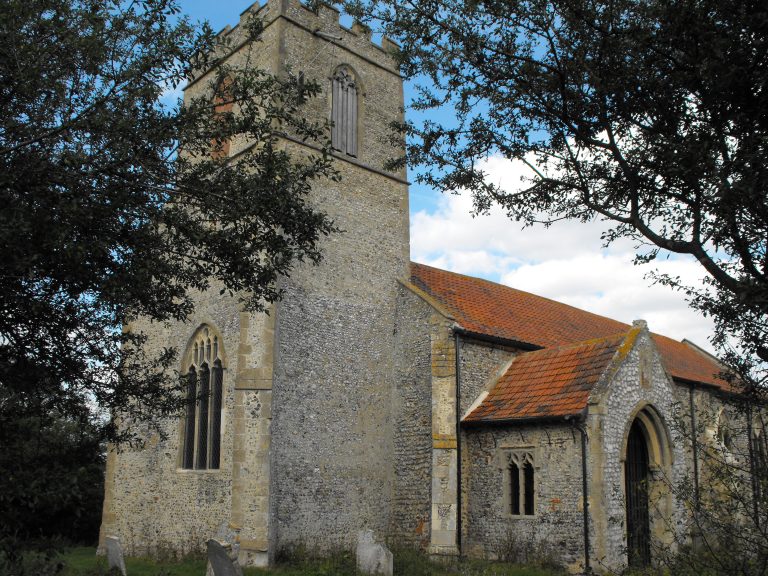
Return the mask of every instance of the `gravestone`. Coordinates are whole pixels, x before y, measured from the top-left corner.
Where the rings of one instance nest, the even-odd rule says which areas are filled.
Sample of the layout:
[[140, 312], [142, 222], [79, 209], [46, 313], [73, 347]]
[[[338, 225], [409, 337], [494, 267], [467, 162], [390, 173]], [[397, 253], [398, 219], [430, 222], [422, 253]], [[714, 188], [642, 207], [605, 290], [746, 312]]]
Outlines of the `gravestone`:
[[393, 555], [384, 545], [376, 543], [374, 539], [374, 535], [372, 530], [363, 530], [358, 533], [357, 554], [357, 570], [363, 574], [376, 575], [392, 576], [393, 572]]
[[117, 568], [122, 576], [126, 576], [126, 571], [123, 553], [119, 538], [115, 536], [105, 536], [105, 543], [107, 555], [108, 569]]
[[234, 562], [230, 556], [228, 550], [220, 543], [212, 539], [207, 542], [207, 551], [209, 566], [208, 574], [212, 572], [213, 576], [242, 576], [242, 571], [239, 565]]

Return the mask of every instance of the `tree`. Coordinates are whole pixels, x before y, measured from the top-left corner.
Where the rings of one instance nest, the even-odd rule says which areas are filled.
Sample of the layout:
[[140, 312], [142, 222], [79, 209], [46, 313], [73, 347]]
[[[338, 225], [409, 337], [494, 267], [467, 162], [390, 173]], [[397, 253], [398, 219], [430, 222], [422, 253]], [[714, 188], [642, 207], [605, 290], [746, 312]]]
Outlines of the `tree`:
[[[708, 406], [702, 406], [693, 423], [684, 405], [670, 425], [685, 445], [696, 444], [698, 474], [675, 480], [661, 473], [656, 476], [661, 488], [649, 495], [649, 506], [656, 518], [665, 525], [664, 537], [652, 536], [650, 542], [655, 569], [647, 574], [673, 574], [677, 576], [765, 576], [768, 572], [768, 533], [765, 528], [768, 521], [768, 478], [765, 410], [756, 409], [751, 398], [740, 395], [726, 395]], [[666, 516], [664, 502], [670, 495], [688, 514]]]
[[[126, 423], [150, 421], [179, 409], [178, 381], [169, 370], [175, 351], [166, 349], [154, 357], [140, 347], [146, 336], [121, 328], [138, 316], [161, 322], [186, 320], [194, 308], [193, 292], [209, 288], [212, 282], [240, 298], [247, 310], [260, 310], [280, 296], [275, 280], [289, 272], [296, 261], [320, 259], [319, 239], [335, 230], [329, 218], [306, 202], [313, 180], [336, 177], [327, 152], [327, 126], [308, 122], [298, 111], [303, 101], [317, 94], [318, 85], [270, 75], [250, 65], [247, 50], [237, 67], [226, 59], [235, 46], [181, 16], [174, 0], [7, 0], [0, 12], [0, 191], [0, 238], [3, 248], [0, 285], [0, 419], [49, 418], [90, 426], [98, 438], [123, 442], [135, 439], [136, 429]], [[279, 130], [319, 144], [321, 152], [301, 158], [290, 157], [277, 143]], [[168, 103], [167, 93], [193, 78], [208, 84], [207, 97]], [[226, 143], [235, 137], [253, 144], [234, 160], [222, 152]], [[121, 413], [125, 425], [118, 427], [103, 415], [108, 408]], [[262, 24], [254, 19], [244, 28], [256, 43]], [[19, 405], [32, 412], [17, 415]]]
[[[613, 0], [605, 3], [586, 0], [404, 0], [350, 0], [346, 8], [362, 19], [379, 21], [387, 34], [401, 42], [399, 57], [405, 76], [423, 80], [415, 108], [422, 110], [449, 110], [450, 121], [431, 120], [402, 127], [411, 134], [407, 160], [424, 170], [416, 179], [443, 191], [472, 190], [478, 212], [497, 201], [513, 219], [526, 222], [603, 218], [612, 226], [602, 239], [607, 243], [624, 236], [637, 242], [637, 262], [651, 261], [662, 251], [694, 256], [708, 273], [704, 289], [682, 286], [677, 278], [659, 276], [658, 280], [686, 291], [692, 306], [716, 320], [715, 343], [745, 378], [758, 382], [766, 376], [768, 322], [768, 114], [768, 5], [754, 0]], [[533, 174], [518, 191], [503, 190], [486, 179], [478, 161], [494, 154], [528, 165]]]
[[[0, 437], [3, 443], [0, 453], [0, 515], [2, 522], [0, 533], [0, 573], [23, 560], [22, 556], [30, 546], [49, 550], [53, 542], [91, 545], [97, 540], [101, 517], [101, 506], [103, 501], [105, 452], [97, 425], [92, 418], [77, 418], [52, 404], [45, 394], [31, 395], [13, 394], [3, 387], [0, 391]], [[57, 383], [40, 370], [28, 370], [22, 375], [33, 378], [27, 385], [38, 390], [52, 388], [51, 397], [55, 397]]]

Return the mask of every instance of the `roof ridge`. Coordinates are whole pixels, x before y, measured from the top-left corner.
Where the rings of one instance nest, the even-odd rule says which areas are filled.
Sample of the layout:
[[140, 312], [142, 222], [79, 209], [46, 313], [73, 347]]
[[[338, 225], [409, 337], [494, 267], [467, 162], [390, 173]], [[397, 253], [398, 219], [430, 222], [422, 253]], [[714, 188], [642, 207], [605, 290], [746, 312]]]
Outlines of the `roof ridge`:
[[426, 264], [410, 261], [410, 264], [434, 270], [438, 272], [448, 274], [466, 279], [472, 281], [477, 281], [496, 286], [530, 296], [544, 301], [551, 302], [560, 306], [567, 307], [582, 313], [589, 314], [599, 318], [607, 320], [627, 326], [628, 329], [632, 327], [631, 324], [593, 312], [550, 298], [543, 296], [504, 284], [479, 277], [447, 270]]
[[601, 337], [565, 344], [557, 346], [552, 346], [528, 352], [521, 353], [518, 357], [520, 356], [546, 352], [560, 351], [572, 348], [577, 348], [599, 343], [613, 339], [621, 339], [617, 342], [617, 346], [621, 346], [627, 338], [630, 332], [637, 329], [633, 327], [629, 327], [628, 331], [619, 332]]

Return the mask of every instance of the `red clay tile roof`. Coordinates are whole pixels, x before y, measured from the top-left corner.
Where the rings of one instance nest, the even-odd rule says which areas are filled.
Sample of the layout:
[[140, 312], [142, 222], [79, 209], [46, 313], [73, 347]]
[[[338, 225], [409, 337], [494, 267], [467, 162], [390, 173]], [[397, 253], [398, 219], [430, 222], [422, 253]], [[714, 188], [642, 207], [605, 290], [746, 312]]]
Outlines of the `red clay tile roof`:
[[553, 418], [579, 415], [586, 407], [589, 394], [624, 341], [638, 333], [639, 328], [629, 332], [567, 346], [551, 348], [522, 354], [515, 358], [507, 371], [499, 379], [488, 395], [462, 422], [477, 423], [534, 418]]
[[[485, 280], [454, 273], [417, 263], [411, 263], [411, 282], [439, 303], [456, 321], [466, 331], [547, 348], [566, 345], [628, 332], [629, 325], [542, 297]], [[714, 360], [684, 343], [663, 336], [652, 334], [666, 369], [673, 378], [730, 388], [717, 374], [722, 370]]]

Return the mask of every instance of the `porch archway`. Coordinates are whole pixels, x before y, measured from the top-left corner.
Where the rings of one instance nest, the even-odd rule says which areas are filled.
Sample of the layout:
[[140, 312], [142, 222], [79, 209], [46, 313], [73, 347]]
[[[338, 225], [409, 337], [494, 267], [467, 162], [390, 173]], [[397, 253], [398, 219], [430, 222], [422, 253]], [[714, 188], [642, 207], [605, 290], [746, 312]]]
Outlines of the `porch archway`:
[[664, 517], [671, 513], [671, 503], [666, 484], [672, 464], [672, 454], [667, 431], [659, 414], [652, 406], [646, 405], [637, 411], [626, 432], [623, 446], [625, 511], [626, 519], [626, 540], [628, 559], [628, 565], [636, 567], [645, 567], [650, 565], [652, 560], [652, 543], [664, 539]]

